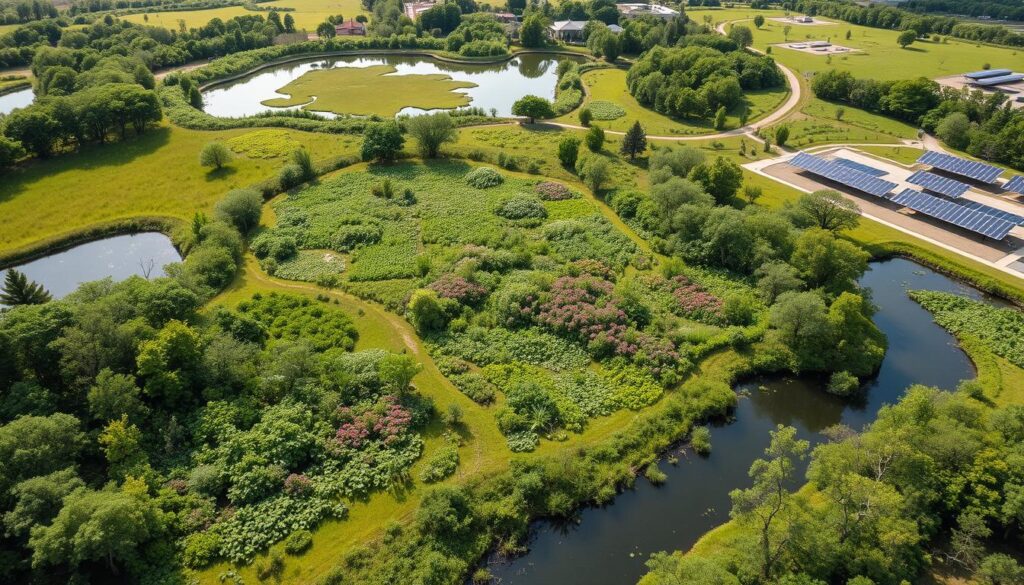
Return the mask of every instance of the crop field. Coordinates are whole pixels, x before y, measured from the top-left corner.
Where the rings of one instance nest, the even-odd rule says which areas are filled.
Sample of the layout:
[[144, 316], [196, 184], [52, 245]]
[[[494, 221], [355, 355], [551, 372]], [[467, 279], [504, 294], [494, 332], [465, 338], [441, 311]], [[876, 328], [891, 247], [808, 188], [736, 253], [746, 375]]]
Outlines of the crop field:
[[[989, 64], [994, 68], [1003, 67], [1020, 69], [1024, 64], [1024, 56], [1017, 50], [991, 46], [946, 37], [940, 42], [919, 40], [906, 49], [901, 49], [896, 42], [899, 31], [864, 27], [842, 22], [831, 25], [799, 26], [776, 21], [769, 18], [785, 16], [782, 11], [741, 9], [713, 10], [692, 9], [686, 12], [693, 19], [702, 23], [704, 16], [709, 15], [715, 23], [752, 19], [755, 14], [762, 14], [767, 20], [761, 28], [753, 30], [754, 47], [764, 51], [768, 46], [790, 41], [827, 40], [862, 51], [841, 56], [814, 55], [778, 47], [772, 47], [772, 55], [782, 63], [804, 74], [820, 71], [830, 67], [851, 72], [855, 77], [868, 77], [881, 80], [905, 79], [917, 75], [935, 78], [982, 69], [983, 65]], [[748, 26], [753, 29], [753, 22], [743, 22]], [[786, 26], [790, 27], [788, 38], [785, 33]], [[849, 30], [850, 38], [845, 38]]]
[[[209, 211], [214, 203], [228, 190], [244, 187], [272, 176], [284, 164], [294, 145], [304, 145], [316, 159], [353, 152], [358, 148], [358, 138], [287, 131], [234, 130], [218, 132], [202, 132], [166, 126], [116, 145], [90, 146], [79, 152], [36, 162], [14, 171], [0, 182], [0, 217], [4, 218], [4, 229], [0, 231], [0, 254], [68, 235], [96, 224], [141, 216], [164, 216], [187, 220], [197, 211]], [[240, 151], [232, 163], [220, 171], [212, 171], [199, 165], [198, 157], [203, 145], [218, 140], [238, 141]], [[261, 131], [263, 149], [277, 147], [277, 154], [267, 158], [265, 150], [255, 157], [245, 156], [246, 135]], [[72, 196], [76, 203], [72, 206], [65, 204]]]
[[[348, 19], [365, 13], [359, 0], [278, 0], [259, 4], [260, 7], [268, 10], [272, 8], [293, 8], [286, 14], [291, 14], [295, 22], [296, 29], [314, 32], [317, 26], [326, 20], [328, 16], [341, 15]], [[214, 18], [225, 20], [239, 16], [257, 14], [266, 17], [266, 12], [252, 12], [240, 6], [202, 10], [141, 13], [121, 17], [131, 22], [160, 26], [173, 30], [179, 30], [179, 21], [184, 21], [186, 28], [200, 28]], [[285, 13], [281, 12], [282, 19]]]
[[391, 65], [378, 65], [369, 67], [341, 67], [314, 70], [307, 73], [276, 91], [291, 97], [270, 99], [261, 103], [271, 107], [283, 107], [307, 104], [303, 109], [314, 111], [359, 115], [378, 115], [382, 117], [393, 117], [406, 106], [422, 109], [451, 109], [468, 105], [471, 101], [468, 95], [454, 90], [476, 86], [472, 83], [453, 80], [445, 74], [419, 74], [393, 75], [397, 69]]
[[[587, 97], [582, 107], [590, 107], [595, 116], [595, 124], [610, 130], [625, 131], [636, 121], [640, 122], [648, 134], [667, 136], [678, 135], [683, 136], [705, 134], [716, 132], [709, 120], [677, 120], [659, 113], [640, 104], [630, 93], [626, 85], [627, 70], [617, 69], [599, 69], [586, 72], [582, 77], [587, 89]], [[745, 92], [748, 123], [766, 115], [782, 104], [788, 95], [787, 91], [766, 90]], [[741, 108], [735, 108], [727, 117], [725, 130], [738, 127]], [[600, 114], [604, 103], [615, 104], [619, 109], [610, 120]], [[557, 119], [556, 121], [578, 125], [578, 109]]]

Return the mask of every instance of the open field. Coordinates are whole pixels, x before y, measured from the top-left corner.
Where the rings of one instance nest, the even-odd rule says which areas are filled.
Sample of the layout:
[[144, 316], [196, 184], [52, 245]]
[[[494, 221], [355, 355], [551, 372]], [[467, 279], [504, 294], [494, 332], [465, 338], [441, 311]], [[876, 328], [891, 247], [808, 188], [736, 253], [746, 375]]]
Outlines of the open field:
[[284, 107], [306, 104], [302, 109], [313, 111], [360, 115], [378, 115], [384, 117], [393, 117], [406, 106], [427, 110], [432, 109], [451, 109], [468, 105], [471, 101], [468, 95], [454, 90], [476, 86], [470, 82], [452, 80], [449, 76], [442, 74], [421, 74], [391, 75], [397, 71], [393, 65], [378, 65], [367, 67], [339, 67], [310, 71], [283, 87], [278, 89], [278, 93], [287, 94], [290, 98], [275, 98], [263, 101], [263, 105], [274, 107]]
[[[739, 9], [713, 10], [689, 9], [686, 13], [697, 22], [702, 22], [705, 16], [710, 16], [714, 23], [752, 19], [755, 14], [761, 14], [767, 18], [763, 28], [753, 30], [754, 47], [763, 50], [776, 43], [816, 40], [830, 40], [862, 52], [832, 57], [783, 49], [773, 49], [773, 55], [782, 63], [806, 74], [830, 68], [849, 71], [856, 77], [868, 77], [881, 80], [903, 79], [916, 74], [934, 78], [978, 70], [987, 62], [993, 67], [1024, 68], [1024, 54], [1016, 50], [972, 43], [948, 37], [942, 42], [918, 41], [906, 49], [901, 49], [896, 42], [899, 31], [864, 27], [841, 22], [831, 25], [808, 26], [788, 25], [770, 18], [784, 16], [783, 11]], [[792, 27], [787, 38], [784, 31], [785, 26]], [[753, 22], [743, 22], [752, 29]], [[851, 35], [850, 39], [845, 38], [848, 30]]]
[[[365, 12], [359, 0], [279, 0], [272, 2], [262, 3], [258, 6], [268, 10], [272, 8], [294, 8], [288, 12], [294, 18], [296, 29], [314, 32], [317, 26], [333, 15], [343, 15], [347, 20]], [[225, 20], [239, 16], [256, 14], [265, 17], [267, 13], [262, 11], [256, 12], [250, 11], [240, 6], [202, 10], [161, 12], [127, 15], [122, 18], [131, 22], [143, 23], [175, 30], [179, 30], [179, 21], [183, 20], [187, 28], [201, 27], [214, 18]], [[285, 13], [281, 12], [282, 19]]]
[[[582, 108], [596, 101], [612, 102], [624, 110], [624, 115], [612, 120], [595, 119], [594, 123], [606, 129], [624, 132], [637, 120], [649, 135], [678, 135], [683, 136], [716, 133], [710, 120], [677, 120], [659, 113], [640, 104], [630, 93], [626, 85], [626, 70], [616, 68], [587, 71], [582, 77], [586, 86], [587, 96]], [[755, 121], [780, 107], [789, 93], [786, 89], [745, 92], [748, 123]], [[742, 111], [738, 108], [728, 114], [724, 131], [740, 127], [739, 116]], [[561, 123], [578, 124], [578, 109], [554, 120]]]
[[316, 159], [353, 152], [358, 148], [359, 138], [285, 131], [269, 141], [281, 147], [267, 158], [239, 156], [223, 171], [211, 172], [198, 164], [198, 153], [207, 142], [237, 138], [255, 131], [242, 129], [219, 132], [201, 132], [166, 126], [121, 143], [87, 147], [80, 152], [35, 162], [11, 173], [0, 184], [0, 213], [5, 227], [0, 232], [0, 253], [5, 253], [43, 241], [61, 237], [100, 223], [141, 216], [162, 216], [188, 220], [197, 211], [209, 211], [214, 203], [229, 190], [247, 186], [272, 176], [285, 164], [292, 145], [305, 145]]

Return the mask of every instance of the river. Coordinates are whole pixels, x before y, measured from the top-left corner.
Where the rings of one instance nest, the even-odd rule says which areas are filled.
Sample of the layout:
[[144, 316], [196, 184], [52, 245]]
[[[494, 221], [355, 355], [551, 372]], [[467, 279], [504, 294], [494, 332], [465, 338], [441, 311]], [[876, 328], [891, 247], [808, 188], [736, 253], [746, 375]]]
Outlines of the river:
[[652, 552], [689, 549], [704, 533], [728, 520], [730, 490], [749, 485], [747, 472], [752, 461], [761, 456], [769, 440], [768, 432], [778, 424], [796, 426], [800, 437], [817, 444], [825, 427], [840, 423], [859, 429], [873, 421], [883, 404], [896, 402], [910, 384], [919, 383], [949, 389], [975, 374], [973, 366], [951, 335], [932, 321], [930, 314], [907, 296], [907, 289], [941, 290], [996, 302], [977, 291], [907, 259], [873, 262], [859, 284], [870, 291], [879, 309], [873, 320], [888, 338], [889, 348], [877, 376], [865, 384], [863, 396], [850, 402], [827, 394], [821, 389], [823, 381], [804, 378], [757, 378], [736, 386], [741, 396], [732, 422], [712, 427], [712, 453], [707, 459], [674, 449], [679, 465], [661, 464], [669, 479], [658, 487], [639, 477], [634, 488], [622, 492], [610, 505], [584, 508], [573, 519], [534, 522], [527, 554], [509, 561], [493, 557], [487, 562], [498, 583], [541, 585], [621, 585], [635, 583], [646, 571], [644, 563]]

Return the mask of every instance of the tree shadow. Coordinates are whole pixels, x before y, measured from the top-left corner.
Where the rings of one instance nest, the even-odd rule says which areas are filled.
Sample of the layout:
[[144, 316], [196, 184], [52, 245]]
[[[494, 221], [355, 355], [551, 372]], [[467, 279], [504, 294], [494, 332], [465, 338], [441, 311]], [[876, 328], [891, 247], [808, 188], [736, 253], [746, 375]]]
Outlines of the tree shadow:
[[232, 166], [224, 166], [220, 168], [208, 171], [205, 176], [206, 182], [211, 182], [227, 178], [237, 173], [237, 169]]

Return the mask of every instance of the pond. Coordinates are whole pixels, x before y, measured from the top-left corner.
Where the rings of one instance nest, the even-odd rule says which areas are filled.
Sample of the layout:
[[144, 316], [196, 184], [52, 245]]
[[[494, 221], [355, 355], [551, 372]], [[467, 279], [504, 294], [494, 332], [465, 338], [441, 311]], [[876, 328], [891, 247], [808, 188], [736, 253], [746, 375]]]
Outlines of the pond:
[[22, 108], [31, 104], [35, 97], [33, 88], [24, 89], [0, 95], [0, 114], [8, 114], [18, 108]]
[[[241, 79], [211, 87], [203, 93], [204, 111], [212, 115], [222, 117], [241, 117], [276, 109], [294, 109], [303, 107], [271, 108], [260, 103], [269, 99], [287, 96], [276, 91], [292, 81], [313, 70], [340, 67], [367, 67], [391, 64], [397, 71], [389, 75], [432, 74], [444, 74], [457, 81], [474, 82], [475, 87], [454, 90], [467, 94], [471, 99], [470, 106], [483, 108], [488, 111], [494, 108], [499, 116], [510, 116], [512, 104], [524, 95], [536, 95], [551, 100], [555, 97], [557, 59], [553, 55], [526, 54], [498, 64], [456, 64], [425, 57], [379, 56], [364, 57], [352, 56], [321, 59], [288, 63], [254, 73]], [[399, 115], [421, 113], [425, 110], [407, 107], [399, 111]]]
[[[166, 235], [156, 232], [148, 232], [139, 234], [116, 236], [76, 246], [14, 267], [25, 274], [28, 278], [41, 284], [56, 298], [61, 298], [72, 292], [82, 283], [109, 277], [118, 282], [136, 274], [152, 278], [164, 276], [164, 267], [169, 263], [181, 261], [181, 256]], [[0, 272], [1, 283], [7, 271]]]
[[[712, 453], [707, 459], [682, 451], [678, 465], [661, 464], [669, 479], [658, 488], [642, 478], [607, 506], [584, 508], [574, 519], [535, 522], [527, 554], [507, 562], [492, 557], [488, 566], [499, 583], [538, 585], [576, 583], [618, 585], [634, 583], [646, 572], [644, 563], [652, 552], [689, 549], [705, 532], [727, 521], [730, 507], [729, 490], [749, 485], [747, 472], [752, 461], [761, 456], [769, 440], [768, 432], [778, 424], [795, 426], [800, 437], [818, 444], [823, 428], [840, 423], [859, 429], [873, 421], [881, 405], [896, 402], [910, 384], [919, 383], [949, 389], [975, 374], [973, 366], [951, 335], [932, 321], [931, 315], [907, 296], [907, 289], [941, 290], [995, 302], [984, 294], [904, 258], [874, 263], [859, 283], [870, 290], [879, 310], [873, 320], [888, 337], [889, 348], [878, 375], [866, 384], [863, 398], [852, 402], [829, 395], [822, 390], [823, 381], [803, 378], [763, 378], [746, 381], [737, 387], [740, 397], [733, 421], [712, 427]], [[801, 481], [807, 465], [804, 461], [800, 470]]]

